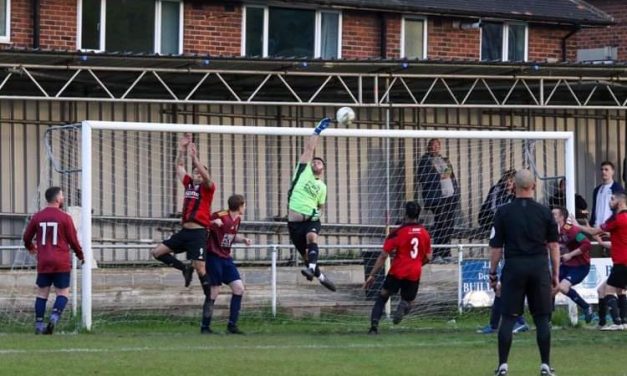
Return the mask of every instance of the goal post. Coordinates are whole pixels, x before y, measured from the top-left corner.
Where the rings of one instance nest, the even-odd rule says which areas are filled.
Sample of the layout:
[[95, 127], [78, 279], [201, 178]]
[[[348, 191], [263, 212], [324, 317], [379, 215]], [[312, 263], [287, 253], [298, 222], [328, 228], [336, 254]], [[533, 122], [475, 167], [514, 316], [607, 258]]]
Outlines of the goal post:
[[[179, 133], [188, 132], [215, 135], [219, 134], [237, 136], [302, 137], [309, 136], [312, 132], [310, 128], [246, 126], [217, 125], [177, 124], [125, 122], [90, 121], [81, 122], [81, 163], [81, 201], [82, 245], [86, 260], [82, 268], [81, 304], [82, 326], [89, 331], [92, 327], [92, 224], [93, 188], [92, 169], [93, 159], [92, 140], [94, 131], [103, 130], [118, 132], [162, 132]], [[564, 176], [566, 180], [566, 201], [568, 210], [574, 213], [575, 205], [575, 168], [574, 164], [575, 154], [574, 136], [572, 132], [470, 131], [355, 129], [340, 129], [331, 127], [322, 133], [322, 138], [342, 138], [417, 139], [428, 139], [437, 138], [441, 139], [488, 140], [555, 140], [563, 142], [563, 155], [558, 156], [564, 163]], [[273, 282], [273, 299], [276, 299], [276, 286]], [[389, 214], [390, 205], [388, 197], [386, 205]], [[517, 167], [527, 167], [516, 161]], [[486, 194], [484, 190], [476, 194], [482, 196]], [[335, 163], [342, 164], [337, 159]], [[275, 251], [272, 258], [276, 258]], [[353, 184], [361, 184], [357, 181]]]

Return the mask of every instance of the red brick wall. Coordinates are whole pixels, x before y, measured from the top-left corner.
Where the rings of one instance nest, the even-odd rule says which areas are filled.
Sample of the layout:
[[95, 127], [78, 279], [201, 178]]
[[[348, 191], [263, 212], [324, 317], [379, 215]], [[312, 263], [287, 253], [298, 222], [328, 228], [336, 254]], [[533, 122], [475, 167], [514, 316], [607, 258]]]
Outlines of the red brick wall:
[[348, 59], [356, 59], [374, 57], [380, 57], [380, 20], [377, 14], [369, 12], [347, 10], [342, 13], [342, 57]]
[[226, 9], [224, 5], [206, 4], [197, 2], [187, 3], [186, 1], [184, 8], [184, 53], [193, 53], [228, 56], [241, 56], [241, 49], [242, 7], [238, 5]]
[[[76, 22], [77, 2], [65, 0], [48, 0], [40, 2], [41, 6], [40, 11], [40, 48], [49, 49], [76, 50], [76, 41], [77, 27]], [[26, 48], [33, 48], [33, 24], [31, 0], [11, 0], [11, 33], [10, 44], [1, 45], [5, 48], [11, 47]]]
[[480, 33], [478, 29], [462, 30], [458, 27], [453, 27], [453, 19], [437, 17], [431, 17], [428, 19], [427, 54], [429, 60], [448, 60], [452, 59], [471, 60], [478, 61], [480, 58]]
[[[534, 25], [530, 25], [529, 30], [529, 45], [528, 60], [544, 62], [548, 59], [555, 59], [558, 61], [563, 61], [562, 46], [562, 39], [572, 31], [569, 29]], [[567, 40], [574, 44], [574, 35]]]
[[[585, 29], [578, 32], [575, 38], [576, 44], [576, 48], [587, 48], [618, 47], [618, 55], [617, 60], [622, 62], [627, 61], [627, 2], [614, 0], [588, 0], [589, 3], [614, 17], [616, 24], [611, 26], [591, 29]], [[574, 57], [577, 51], [573, 51]]]

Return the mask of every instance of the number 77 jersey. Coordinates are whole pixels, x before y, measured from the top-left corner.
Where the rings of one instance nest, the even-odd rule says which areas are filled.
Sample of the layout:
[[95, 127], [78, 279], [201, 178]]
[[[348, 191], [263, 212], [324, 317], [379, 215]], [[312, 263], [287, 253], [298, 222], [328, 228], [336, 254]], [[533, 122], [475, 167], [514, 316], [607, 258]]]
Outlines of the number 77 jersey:
[[401, 226], [389, 234], [384, 243], [383, 251], [390, 254], [396, 250], [396, 254], [393, 259], [389, 274], [399, 279], [414, 281], [420, 280], [423, 262], [431, 252], [431, 239], [429, 234], [423, 226], [415, 223], [410, 223]]

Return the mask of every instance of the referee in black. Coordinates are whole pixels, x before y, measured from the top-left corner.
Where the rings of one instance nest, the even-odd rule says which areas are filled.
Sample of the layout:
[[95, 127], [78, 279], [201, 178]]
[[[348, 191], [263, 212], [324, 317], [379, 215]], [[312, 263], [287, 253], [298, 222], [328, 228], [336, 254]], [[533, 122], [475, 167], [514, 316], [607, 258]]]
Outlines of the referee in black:
[[[501, 290], [502, 314], [498, 337], [499, 366], [495, 372], [497, 376], [508, 375], [508, 357], [512, 342], [512, 330], [518, 316], [523, 315], [525, 296], [537, 330], [537, 342], [541, 356], [540, 376], [554, 376], [553, 371], [549, 365], [551, 338], [550, 319], [552, 311], [553, 290], [557, 290], [559, 270], [559, 251], [557, 225], [550, 210], [546, 207], [534, 201], [535, 179], [532, 173], [525, 168], [517, 172], [515, 176], [516, 199], [499, 208], [495, 216], [489, 244], [491, 249], [490, 284], [492, 288], [496, 288], [497, 280], [497, 266], [503, 255], [504, 264], [501, 276]], [[551, 269], [547, 259], [547, 247], [550, 251]]]

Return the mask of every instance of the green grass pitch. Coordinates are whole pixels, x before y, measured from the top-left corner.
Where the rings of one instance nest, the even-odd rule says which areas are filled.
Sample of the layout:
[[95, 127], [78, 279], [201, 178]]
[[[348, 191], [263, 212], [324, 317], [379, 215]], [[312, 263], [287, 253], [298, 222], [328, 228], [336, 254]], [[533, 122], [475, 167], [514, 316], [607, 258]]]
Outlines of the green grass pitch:
[[[134, 375], [252, 375], [256, 376], [307, 375], [430, 375], [492, 375], [496, 364], [496, 336], [475, 334], [475, 328], [486, 321], [486, 316], [457, 317], [457, 322], [409, 320], [396, 327], [383, 323], [378, 336], [367, 336], [368, 320], [364, 317], [346, 321], [292, 320], [281, 319], [267, 320], [242, 318], [241, 328], [248, 333], [243, 336], [221, 334], [201, 336], [195, 323], [189, 320], [152, 322], [128, 320], [113, 322], [96, 322], [92, 333], [64, 333], [63, 328], [52, 336], [36, 336], [24, 327], [0, 332], [0, 375]], [[553, 330], [552, 364], [560, 376], [594, 375], [615, 376], [627, 375], [627, 360], [624, 356], [627, 332], [605, 332], [579, 327]], [[535, 343], [535, 331], [515, 335], [510, 362], [510, 376], [538, 375], [539, 357]], [[213, 326], [224, 334], [224, 321]]]

